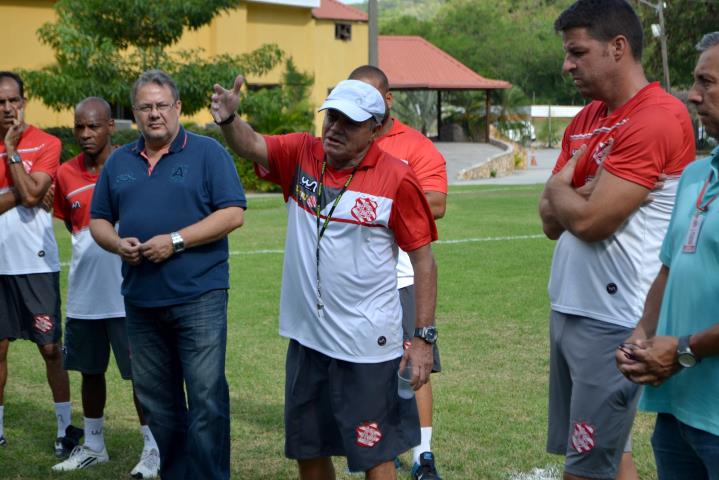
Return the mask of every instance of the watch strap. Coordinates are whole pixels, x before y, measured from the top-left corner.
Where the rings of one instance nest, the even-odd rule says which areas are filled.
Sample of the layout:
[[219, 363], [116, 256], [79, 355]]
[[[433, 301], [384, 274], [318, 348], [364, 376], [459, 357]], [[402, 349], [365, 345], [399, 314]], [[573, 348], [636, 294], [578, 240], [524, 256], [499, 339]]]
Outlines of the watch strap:
[[224, 120], [217, 122], [218, 121], [214, 122], [218, 125], [222, 126], [227, 125], [233, 122], [236, 116], [236, 113], [234, 112]]
[[174, 253], [180, 253], [185, 250], [184, 240], [179, 232], [173, 232], [169, 235], [171, 236], [172, 245]]

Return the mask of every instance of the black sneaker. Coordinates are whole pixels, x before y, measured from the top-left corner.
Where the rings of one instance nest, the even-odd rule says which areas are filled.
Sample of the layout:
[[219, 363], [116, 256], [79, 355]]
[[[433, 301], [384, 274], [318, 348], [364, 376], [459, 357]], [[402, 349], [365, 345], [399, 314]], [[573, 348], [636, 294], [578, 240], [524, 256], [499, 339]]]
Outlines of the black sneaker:
[[54, 453], [57, 458], [63, 459], [68, 458], [70, 454], [79, 443], [84, 434], [84, 430], [69, 424], [65, 431], [65, 436], [56, 438], [54, 445]]
[[411, 472], [413, 480], [441, 480], [441, 478], [437, 472], [435, 466], [435, 460], [432, 452], [428, 451], [421, 454], [419, 458], [419, 463], [414, 464]]
[[7, 446], [7, 442], [4, 436], [0, 435], [0, 447], [4, 447]]

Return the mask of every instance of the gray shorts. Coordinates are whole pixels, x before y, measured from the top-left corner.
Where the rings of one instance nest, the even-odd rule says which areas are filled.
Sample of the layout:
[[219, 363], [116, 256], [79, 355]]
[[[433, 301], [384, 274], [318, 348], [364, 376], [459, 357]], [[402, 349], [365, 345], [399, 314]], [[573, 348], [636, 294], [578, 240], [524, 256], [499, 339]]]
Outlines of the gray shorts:
[[0, 339], [28, 339], [40, 346], [60, 342], [62, 332], [60, 313], [59, 272], [16, 275], [0, 275]]
[[641, 387], [626, 379], [616, 368], [615, 355], [616, 348], [631, 335], [632, 329], [592, 319], [552, 311], [550, 318], [550, 358], [549, 403], [547, 452], [566, 455], [565, 471], [576, 476], [600, 479], [615, 479], [622, 454], [626, 451]]
[[110, 349], [112, 350], [122, 378], [128, 380], [132, 378], [131, 372], [129, 344], [127, 335], [125, 317], [121, 318], [99, 319], [79, 319], [67, 318], [66, 323], [65, 341], [63, 348], [63, 367], [67, 370], [78, 371], [85, 374], [94, 375], [105, 374], [109, 363]]
[[[402, 312], [402, 318], [404, 345], [406, 350], [409, 346], [409, 342], [411, 342], [414, 336], [416, 316], [415, 301], [415, 290], [414, 285], [410, 285], [399, 290]], [[441, 363], [439, 351], [437, 342], [433, 346], [433, 364], [432, 373], [441, 372]]]
[[349, 469], [356, 472], [364, 471], [394, 458], [420, 443], [419, 419], [415, 399], [401, 399], [397, 392], [397, 374], [400, 358], [385, 362], [364, 364], [337, 360], [290, 340], [287, 353], [285, 388], [285, 453], [288, 458], [302, 460], [334, 456], [346, 456]]

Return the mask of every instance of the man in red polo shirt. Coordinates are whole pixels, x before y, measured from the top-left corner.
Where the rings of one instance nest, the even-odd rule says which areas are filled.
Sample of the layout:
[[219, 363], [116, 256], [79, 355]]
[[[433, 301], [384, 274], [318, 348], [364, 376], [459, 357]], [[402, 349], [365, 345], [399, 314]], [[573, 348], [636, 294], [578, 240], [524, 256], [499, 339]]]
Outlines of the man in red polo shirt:
[[[418, 131], [404, 124], [390, 114], [393, 98], [386, 75], [378, 68], [368, 64], [354, 69], [349, 78], [363, 81], [373, 86], [383, 95], [386, 110], [377, 142], [380, 148], [407, 163], [417, 176], [431, 209], [435, 220], [443, 217], [446, 207], [447, 184], [446, 160], [430, 140]], [[435, 465], [435, 459], [431, 448], [433, 396], [431, 384], [429, 380], [415, 395], [419, 413], [421, 432], [421, 443], [413, 448], [412, 477], [427, 480], [440, 480]], [[400, 249], [397, 267], [397, 280], [402, 306], [403, 327], [405, 346], [408, 346], [415, 333], [414, 287], [414, 274], [408, 255]], [[438, 346], [436, 342], [433, 346], [433, 373], [441, 371], [441, 364]]]
[[54, 445], [55, 455], [60, 458], [67, 457], [83, 432], [70, 425], [71, 413], [69, 381], [67, 372], [62, 369], [59, 276], [60, 265], [50, 213], [42, 209], [40, 205], [52, 182], [59, 164], [61, 145], [60, 140], [24, 122], [25, 97], [22, 79], [14, 72], [0, 72], [0, 447], [6, 444], [3, 428], [4, 404], [4, 390], [7, 378], [7, 354], [10, 341], [21, 338], [35, 341], [45, 362], [48, 382], [54, 399], [57, 424], [57, 438]]
[[[238, 76], [231, 91], [216, 85], [211, 110], [231, 148], [241, 156], [255, 162], [258, 175], [282, 186], [289, 213], [280, 309], [280, 334], [290, 339], [287, 356], [285, 387], [285, 454], [298, 462], [301, 480], [335, 478], [331, 455], [346, 456], [351, 471], [364, 471], [368, 479], [396, 479], [393, 458], [419, 443], [419, 424], [415, 400], [400, 398], [397, 392], [397, 371], [411, 361], [413, 371], [412, 382], [415, 390], [427, 382], [432, 366], [432, 344], [436, 338], [434, 315], [436, 296], [436, 269], [430, 245], [437, 235], [430, 207], [411, 168], [380, 149], [375, 142], [385, 111], [383, 97], [372, 85], [356, 80], [340, 81], [320, 109], [326, 111], [321, 140], [305, 133], [262, 137], [236, 115], [243, 78]], [[423, 331], [403, 353], [400, 299], [396, 287], [397, 247], [408, 251], [415, 271], [417, 325]]]

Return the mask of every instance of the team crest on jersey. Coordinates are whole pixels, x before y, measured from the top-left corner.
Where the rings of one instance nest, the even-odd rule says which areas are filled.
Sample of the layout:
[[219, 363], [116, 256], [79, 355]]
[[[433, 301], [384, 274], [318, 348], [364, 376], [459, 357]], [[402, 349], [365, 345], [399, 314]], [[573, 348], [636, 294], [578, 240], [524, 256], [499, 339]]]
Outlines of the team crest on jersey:
[[356, 436], [356, 444], [361, 447], [370, 448], [374, 447], [382, 439], [383, 435], [376, 422], [364, 422], [355, 428]]
[[613, 143], [613, 139], [609, 139], [608, 141], [604, 142], [599, 142], [592, 155], [592, 158], [599, 167], [604, 161], [609, 154]]
[[77, 200], [73, 202], [71, 206], [71, 209], [77, 209], [81, 208], [81, 202], [78, 200]]
[[595, 427], [584, 422], [576, 422], [573, 427], [571, 441], [572, 447], [580, 454], [589, 452], [594, 448], [595, 444], [594, 438], [596, 433], [596, 429]]
[[39, 314], [34, 316], [34, 329], [42, 333], [47, 333], [53, 329], [53, 323], [50, 316], [46, 314]]
[[361, 223], [370, 223], [376, 220], [378, 203], [375, 201], [367, 197], [357, 198], [354, 206], [351, 210], [351, 213], [354, 218]]

